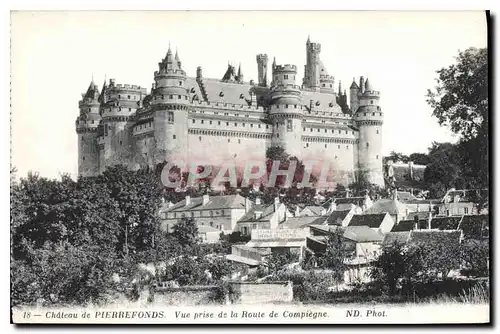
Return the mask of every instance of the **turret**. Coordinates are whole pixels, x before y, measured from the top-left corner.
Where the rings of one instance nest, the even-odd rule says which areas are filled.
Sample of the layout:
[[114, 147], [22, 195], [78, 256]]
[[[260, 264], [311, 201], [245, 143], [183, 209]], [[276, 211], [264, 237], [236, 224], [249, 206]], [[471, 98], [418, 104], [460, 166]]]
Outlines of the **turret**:
[[267, 68], [268, 58], [267, 54], [260, 54], [256, 56], [256, 59], [258, 67], [258, 85], [263, 87], [267, 86]]
[[358, 92], [359, 106], [354, 114], [354, 119], [359, 130], [358, 155], [358, 162], [359, 174], [369, 182], [382, 186], [384, 185], [382, 161], [382, 136], [383, 114], [379, 105], [380, 92], [374, 89], [368, 79], [365, 82], [362, 76], [359, 83], [363, 83], [364, 89], [363, 93]]
[[[186, 72], [182, 69], [178, 51], [174, 57], [169, 46], [166, 56], [159, 64], [159, 69], [154, 74], [155, 88], [152, 92], [151, 109], [153, 112], [154, 136], [136, 140], [136, 162], [140, 165], [144, 164], [151, 165], [165, 161], [169, 161], [173, 158], [181, 159], [185, 159], [187, 155], [188, 121], [188, 111], [190, 107], [190, 99], [189, 90], [186, 83]], [[144, 130], [145, 124], [137, 124], [135, 127], [138, 138], [143, 136], [141, 129]], [[152, 152], [147, 148], [156, 146], [156, 150]], [[201, 67], [196, 75], [201, 77]]]
[[236, 81], [239, 83], [243, 83], [244, 81], [244, 77], [243, 73], [241, 69], [241, 64], [239, 64], [238, 71], [236, 78]]
[[273, 69], [273, 85], [271, 89], [269, 97], [270, 102], [269, 117], [273, 125], [272, 145], [283, 147], [287, 153], [293, 156], [300, 156], [302, 152], [302, 145], [301, 141], [302, 133], [302, 117], [303, 119], [301, 91], [299, 86], [295, 84], [297, 69], [295, 65], [276, 65]]
[[350, 87], [350, 109], [352, 114], [354, 114], [357, 110], [359, 106], [359, 102], [358, 95], [360, 93], [360, 89], [355, 80], [355, 78], [353, 78], [353, 81]]
[[102, 172], [109, 166], [120, 164], [127, 165], [133, 159], [132, 155], [133, 147], [130, 134], [132, 125], [132, 120], [137, 111], [142, 107], [143, 98], [147, 95], [146, 89], [136, 85], [124, 84], [117, 84], [114, 79], [110, 79], [109, 84], [101, 94], [102, 100], [100, 111], [102, 118], [102, 128], [98, 139], [99, 145], [99, 164], [100, 172]]
[[[306, 43], [306, 64], [304, 73], [303, 84], [303, 88], [315, 91], [319, 91], [321, 86], [320, 79], [321, 71], [320, 67], [324, 68], [321, 63], [319, 57], [321, 50], [321, 44], [317, 43], [311, 43], [309, 37]], [[332, 89], [333, 87], [333, 81], [332, 83]], [[325, 87], [326, 89], [326, 82]]]
[[100, 95], [98, 87], [92, 80], [86, 92], [82, 94], [82, 98], [79, 102], [79, 115], [76, 120], [76, 131], [78, 135], [78, 175], [84, 177], [97, 175], [99, 172], [99, 159], [97, 142], [98, 132], [98, 128], [101, 118], [99, 111], [100, 103]]

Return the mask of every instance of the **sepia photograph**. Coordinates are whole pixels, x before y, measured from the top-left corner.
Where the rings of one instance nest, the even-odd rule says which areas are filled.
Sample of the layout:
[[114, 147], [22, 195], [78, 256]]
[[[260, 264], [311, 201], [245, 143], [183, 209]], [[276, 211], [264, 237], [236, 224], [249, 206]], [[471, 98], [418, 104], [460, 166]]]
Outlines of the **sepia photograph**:
[[490, 324], [491, 278], [490, 197], [490, 88], [489, 11], [19, 11], [11, 11], [10, 80], [10, 293], [11, 323], [21, 324]]

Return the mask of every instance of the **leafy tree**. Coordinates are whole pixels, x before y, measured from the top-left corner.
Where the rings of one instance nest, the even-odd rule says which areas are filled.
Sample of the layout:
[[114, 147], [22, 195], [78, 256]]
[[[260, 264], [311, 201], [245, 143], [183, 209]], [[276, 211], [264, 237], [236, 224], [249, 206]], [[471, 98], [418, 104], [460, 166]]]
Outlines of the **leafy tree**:
[[394, 162], [401, 162], [406, 163], [409, 161], [409, 157], [408, 156], [404, 154], [399, 152], [391, 151], [389, 156], [386, 157], [386, 162], [387, 160], [391, 160]]
[[436, 88], [427, 92], [427, 102], [433, 109], [433, 115], [437, 118], [440, 125], [447, 126], [455, 133], [460, 135], [460, 140], [456, 146], [458, 155], [457, 162], [460, 167], [460, 174], [467, 187], [477, 189], [489, 187], [488, 152], [489, 143], [488, 136], [489, 128], [488, 115], [489, 108], [488, 97], [488, 54], [487, 49], [470, 48], [458, 54], [456, 63], [437, 71], [438, 76]]
[[208, 263], [207, 268], [211, 275], [213, 280], [218, 281], [219, 281], [225, 277], [228, 277], [234, 272], [235, 268], [233, 264], [229, 261], [224, 258], [218, 257], [217, 257], [208, 261]]
[[193, 246], [199, 243], [198, 228], [196, 223], [193, 218], [182, 218], [178, 223], [174, 225], [173, 230], [172, 236], [178, 241], [180, 245], [184, 247], [189, 246], [187, 247]]
[[487, 242], [478, 241], [474, 240], [467, 240], [462, 243], [460, 251], [461, 251], [462, 273], [469, 276], [481, 277], [485, 277], [489, 276], [489, 246]]
[[298, 261], [298, 253], [289, 252], [281, 253], [274, 252], [265, 259], [265, 266], [267, 269], [267, 273], [273, 275], [278, 273], [285, 265], [293, 263]]
[[326, 241], [326, 245], [324, 253], [320, 254], [318, 261], [318, 266], [322, 268], [333, 270], [337, 286], [339, 281], [343, 280], [344, 274], [347, 268], [346, 261], [354, 255], [355, 250], [350, 247], [352, 246], [344, 237], [344, 228], [337, 228], [334, 232], [330, 232]]
[[394, 243], [388, 247], [384, 247], [381, 253], [372, 266], [371, 277], [377, 282], [381, 283], [386, 289], [389, 295], [395, 295], [399, 281], [405, 276], [406, 266], [405, 246], [401, 243]]
[[427, 165], [430, 161], [430, 159], [428, 155], [424, 153], [411, 153], [409, 157], [409, 161], [413, 161], [414, 164], [421, 165]]
[[460, 158], [456, 146], [450, 143], [441, 143], [433, 142], [431, 147], [429, 149], [429, 159], [430, 161], [424, 173], [424, 179], [429, 188], [431, 197], [435, 198], [439, 198], [443, 196], [449, 188], [453, 187], [458, 188], [462, 188], [464, 183], [461, 177], [461, 173]]
[[191, 256], [179, 256], [170, 267], [167, 275], [165, 278], [168, 280], [173, 280], [177, 281], [181, 285], [192, 285], [209, 284], [209, 277], [205, 271], [207, 268], [207, 262], [202, 260], [202, 261]]

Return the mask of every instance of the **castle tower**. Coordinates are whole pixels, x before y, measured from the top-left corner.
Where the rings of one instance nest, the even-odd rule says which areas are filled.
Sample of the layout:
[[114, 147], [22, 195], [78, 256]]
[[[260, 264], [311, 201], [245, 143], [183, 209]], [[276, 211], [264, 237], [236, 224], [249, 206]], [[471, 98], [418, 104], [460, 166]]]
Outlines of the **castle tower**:
[[[321, 44], [317, 43], [311, 43], [309, 37], [306, 43], [306, 61], [304, 77], [303, 82], [303, 87], [310, 90], [316, 91], [320, 91], [320, 67], [322, 67], [320, 63], [319, 55], [321, 50]], [[333, 81], [332, 84], [332, 88], [333, 88]]]
[[[148, 144], [147, 140], [138, 139], [137, 146], [140, 155], [138, 156], [139, 160], [143, 160], [149, 165], [153, 165], [164, 161], [177, 160], [187, 161], [188, 143], [188, 111], [190, 103], [189, 91], [186, 82], [186, 73], [181, 67], [181, 62], [177, 53], [176, 60], [173, 56], [169, 45], [166, 56], [159, 64], [159, 70], [154, 73], [155, 84], [155, 88], [152, 92], [151, 107], [154, 117], [154, 143]], [[152, 153], [147, 151], [147, 147], [156, 146], [156, 150]], [[201, 77], [201, 68], [199, 74]]]
[[106, 167], [116, 165], [124, 165], [130, 168], [133, 155], [132, 156], [133, 149], [131, 131], [133, 124], [133, 117], [141, 106], [143, 98], [146, 94], [146, 89], [139, 86], [126, 84], [116, 84], [115, 79], [110, 79], [109, 83], [101, 94], [101, 105], [100, 109], [102, 120], [102, 132], [98, 138], [99, 146], [100, 172], [104, 171]]
[[83, 177], [94, 176], [99, 173], [99, 155], [97, 143], [98, 132], [98, 128], [101, 118], [99, 111], [100, 104], [99, 99], [99, 90], [93, 79], [86, 92], [82, 94], [82, 98], [79, 102], [79, 115], [76, 120], [76, 130], [78, 137], [78, 175]]
[[379, 105], [380, 92], [374, 89], [368, 79], [364, 83], [364, 77], [360, 80], [364, 85], [364, 93], [358, 93], [359, 106], [354, 115], [354, 119], [359, 130], [358, 157], [358, 176], [364, 178], [369, 182], [380, 186], [384, 186], [382, 159], [382, 136], [383, 114]]
[[360, 93], [360, 89], [356, 82], [355, 83], [355, 78], [353, 78], [353, 81], [350, 87], [350, 109], [352, 114], [356, 113], [357, 110], [359, 106], [359, 102], [358, 95]]
[[269, 94], [270, 102], [269, 117], [273, 125], [272, 146], [279, 146], [284, 148], [287, 153], [293, 156], [300, 157], [302, 152], [302, 122], [303, 114], [301, 106], [302, 104], [300, 87], [294, 83], [297, 72], [296, 65], [278, 65], [273, 68], [273, 85]]
[[258, 67], [258, 85], [263, 87], [267, 86], [267, 70], [268, 58], [267, 54], [260, 54], [256, 56], [256, 59]]

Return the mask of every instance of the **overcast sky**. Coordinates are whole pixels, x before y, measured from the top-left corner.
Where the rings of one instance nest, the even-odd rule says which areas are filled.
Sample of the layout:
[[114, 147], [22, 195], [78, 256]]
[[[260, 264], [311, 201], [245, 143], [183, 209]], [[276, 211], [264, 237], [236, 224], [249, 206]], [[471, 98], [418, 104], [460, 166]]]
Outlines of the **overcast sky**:
[[61, 173], [77, 174], [77, 137], [74, 126], [78, 111], [78, 102], [93, 77], [100, 88], [104, 78], [115, 78], [117, 83], [137, 84], [150, 89], [158, 62], [164, 57], [170, 41], [173, 51], [177, 48], [184, 68], [189, 76], [195, 76], [197, 66], [202, 66], [204, 77], [222, 78], [228, 63], [241, 64], [246, 80], [257, 79], [256, 53], [267, 53], [271, 63], [274, 56], [278, 64], [296, 64], [299, 70], [297, 83], [301, 85], [306, 54], [305, 43], [309, 34], [312, 41], [322, 43], [321, 58], [329, 73], [343, 82], [347, 92], [354, 76], [368, 76], [372, 85], [381, 92], [381, 106], [385, 113], [383, 153], [387, 154], [393, 150], [405, 153], [426, 152], [432, 141], [452, 141], [456, 140], [447, 129], [439, 126], [425, 100], [426, 90], [434, 86], [437, 69], [451, 64], [459, 51], [471, 47], [486, 47], [487, 42], [485, 13], [479, 12], [311, 12], [42, 12], [38, 13], [20, 12], [12, 13], [12, 64], [12, 163], [19, 171], [18, 176], [25, 176], [29, 170], [38, 171], [42, 176], [57, 177]]

